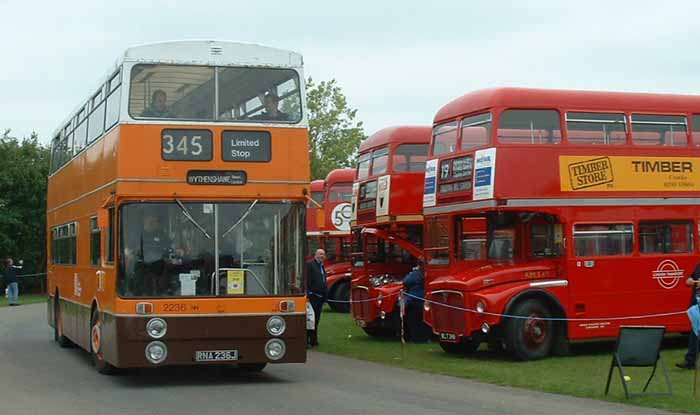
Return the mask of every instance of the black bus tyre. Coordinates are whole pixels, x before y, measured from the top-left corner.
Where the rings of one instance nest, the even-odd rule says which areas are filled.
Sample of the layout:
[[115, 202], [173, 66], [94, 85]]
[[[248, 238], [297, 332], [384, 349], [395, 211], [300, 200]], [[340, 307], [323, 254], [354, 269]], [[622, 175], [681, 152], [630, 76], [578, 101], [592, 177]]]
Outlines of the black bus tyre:
[[264, 370], [267, 364], [268, 363], [244, 363], [239, 365], [239, 368], [249, 372], [260, 372]]
[[333, 289], [331, 296], [330, 296], [332, 300], [340, 301], [342, 302], [329, 302], [329, 305], [332, 310], [336, 312], [347, 313], [350, 311], [349, 297], [350, 289], [350, 283], [346, 281], [343, 281], [336, 284]]
[[94, 309], [92, 313], [90, 329], [90, 351], [93, 363], [98, 372], [102, 374], [109, 375], [116, 373], [116, 368], [112, 365], [105, 361], [101, 351], [102, 347], [102, 322], [98, 310]]
[[439, 343], [442, 349], [446, 352], [450, 354], [467, 355], [473, 353], [477, 350], [480, 345], [480, 342], [470, 338], [463, 338], [460, 342], [456, 343], [446, 342], [441, 342]]
[[73, 347], [73, 343], [63, 334], [63, 324], [61, 316], [60, 300], [57, 292], [54, 298], [54, 337], [54, 341], [56, 341], [60, 347], [65, 348]]
[[516, 304], [509, 314], [526, 317], [528, 318], [508, 318], [505, 325], [505, 342], [507, 348], [517, 360], [534, 360], [542, 358], [549, 354], [554, 342], [554, 326], [552, 320], [541, 320], [551, 318], [551, 312], [541, 301], [534, 299], [529, 299]]

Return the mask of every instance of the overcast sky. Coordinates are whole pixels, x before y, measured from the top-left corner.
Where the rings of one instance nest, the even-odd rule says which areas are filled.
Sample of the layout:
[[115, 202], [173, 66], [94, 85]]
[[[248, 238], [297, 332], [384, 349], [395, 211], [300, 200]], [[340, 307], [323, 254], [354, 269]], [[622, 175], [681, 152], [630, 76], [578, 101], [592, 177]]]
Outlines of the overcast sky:
[[369, 134], [386, 126], [401, 124], [430, 124], [437, 110], [452, 99], [473, 90], [497, 86], [515, 86], [651, 92], [700, 93], [700, 2], [696, 1], [614, 1], [487, 1], [344, 1], [293, 2], [289, 1], [149, 1], [145, 0], [44, 2], [0, 0], [0, 128], [11, 128], [15, 136], [24, 136], [35, 130], [46, 143], [53, 130], [82, 101], [87, 98], [112, 63], [128, 46], [164, 40], [197, 39], [238, 40], [298, 51], [304, 56], [306, 74], [317, 80], [336, 78]]

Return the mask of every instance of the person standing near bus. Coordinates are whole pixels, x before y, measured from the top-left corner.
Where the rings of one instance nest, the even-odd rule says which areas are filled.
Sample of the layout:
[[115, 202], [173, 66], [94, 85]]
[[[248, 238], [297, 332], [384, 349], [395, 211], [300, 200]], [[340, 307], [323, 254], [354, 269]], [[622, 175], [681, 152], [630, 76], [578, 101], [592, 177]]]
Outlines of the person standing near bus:
[[308, 300], [311, 304], [315, 315], [315, 329], [307, 332], [307, 346], [313, 347], [318, 345], [318, 328], [323, 305], [327, 299], [328, 291], [326, 283], [326, 273], [323, 264], [325, 257], [325, 251], [322, 249], [317, 249], [313, 259], [306, 263], [307, 273], [307, 285], [308, 283], [307, 296]]
[[3, 277], [5, 284], [8, 290], [8, 305], [13, 306], [19, 305], [18, 299], [19, 295], [18, 283], [17, 274], [17, 270], [23, 268], [20, 266], [15, 266], [12, 258], [7, 258], [5, 271]]
[[[683, 369], [694, 369], [697, 358], [698, 348], [698, 340], [691, 323], [691, 330], [689, 336], [688, 349], [685, 355], [684, 361], [676, 364], [676, 367]], [[700, 293], [699, 289], [700, 285], [700, 264], [698, 264], [691, 275], [687, 279], [685, 284], [693, 288], [690, 305], [690, 307], [697, 306], [700, 302]]]
[[424, 285], [423, 263], [419, 260], [413, 270], [404, 277], [403, 283], [406, 295], [404, 296], [405, 306], [405, 323], [407, 340], [414, 342], [425, 342], [429, 340], [430, 334], [429, 327], [423, 322], [423, 300], [425, 292]]

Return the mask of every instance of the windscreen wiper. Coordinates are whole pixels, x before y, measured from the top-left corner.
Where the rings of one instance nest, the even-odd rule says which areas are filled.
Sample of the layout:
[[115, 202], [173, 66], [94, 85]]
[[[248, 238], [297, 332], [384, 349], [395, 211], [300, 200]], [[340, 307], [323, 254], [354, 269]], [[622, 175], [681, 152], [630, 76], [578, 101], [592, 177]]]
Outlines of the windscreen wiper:
[[239, 220], [232, 225], [227, 231], [223, 233], [221, 237], [223, 238], [224, 237], [236, 228], [251, 212], [254, 206], [258, 203], [258, 198], [251, 203], [251, 204], [239, 219]]
[[199, 224], [197, 222], [191, 215], [180, 200], [176, 198], [175, 200], [179, 207], [180, 207], [182, 211], [184, 216], [196, 227], [209, 239], [213, 239], [212, 238], [203, 227]]

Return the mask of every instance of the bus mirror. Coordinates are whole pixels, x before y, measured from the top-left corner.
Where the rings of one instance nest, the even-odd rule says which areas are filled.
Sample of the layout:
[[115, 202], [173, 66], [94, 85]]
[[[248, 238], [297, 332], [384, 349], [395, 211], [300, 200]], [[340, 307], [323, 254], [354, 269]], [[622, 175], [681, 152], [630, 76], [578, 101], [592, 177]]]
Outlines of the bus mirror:
[[109, 224], [109, 220], [108, 209], [104, 208], [100, 208], [98, 212], [98, 226], [101, 230], [102, 229], [108, 228]]

